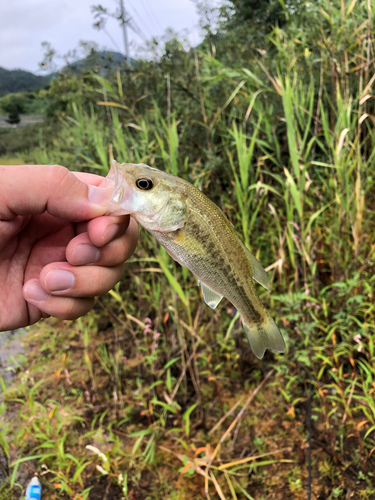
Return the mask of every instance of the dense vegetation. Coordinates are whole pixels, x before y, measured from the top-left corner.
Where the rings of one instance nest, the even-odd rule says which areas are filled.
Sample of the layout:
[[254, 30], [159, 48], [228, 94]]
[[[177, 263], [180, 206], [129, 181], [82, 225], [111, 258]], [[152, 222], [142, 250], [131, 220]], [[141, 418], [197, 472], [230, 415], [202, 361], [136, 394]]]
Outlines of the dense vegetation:
[[0, 67], [0, 97], [10, 93], [13, 93], [41, 89], [47, 87], [51, 78], [51, 75], [36, 75], [28, 71], [20, 70], [10, 70]]
[[99, 299], [93, 312], [75, 323], [48, 320], [29, 330], [30, 356], [19, 361], [20, 378], [3, 393], [2, 413], [19, 417], [1, 429], [0, 442], [6, 461], [4, 468], [17, 499], [17, 480], [20, 470], [41, 472], [46, 498], [206, 499], [331, 498], [375, 498], [375, 330], [374, 271], [375, 265], [374, 74], [374, 16], [366, 1], [320, 0], [315, 3], [235, 0], [218, 11], [215, 31], [209, 24], [213, 12], [201, 12], [207, 35], [198, 50], [188, 48], [176, 38], [152, 47], [154, 59], [138, 61], [102, 76], [92, 71], [58, 76], [43, 95], [48, 101], [48, 116], [39, 145], [19, 155], [27, 162], [59, 163], [69, 167], [106, 174], [112, 157], [120, 161], [147, 163], [191, 180], [223, 209], [247, 245], [269, 271], [272, 293], [258, 292], [282, 330], [288, 349], [282, 356], [269, 351], [261, 362], [250, 353], [237, 313], [224, 299], [214, 312], [203, 304], [193, 275], [173, 262], [148, 233], [142, 230], [137, 251], [128, 264], [123, 281], [108, 295]]

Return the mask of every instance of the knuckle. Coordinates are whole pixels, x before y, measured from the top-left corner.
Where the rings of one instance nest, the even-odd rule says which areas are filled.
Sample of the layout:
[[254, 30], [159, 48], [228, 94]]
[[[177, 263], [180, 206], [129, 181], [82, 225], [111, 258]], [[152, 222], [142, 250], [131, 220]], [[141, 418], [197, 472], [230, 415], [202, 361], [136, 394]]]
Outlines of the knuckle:
[[103, 292], [101, 291], [106, 291], [111, 288], [110, 287], [108, 272], [108, 268], [107, 268], [102, 267], [98, 268], [98, 273], [97, 277], [96, 286], [92, 287], [95, 289], [95, 296]]
[[64, 316], [64, 319], [70, 320], [74, 320], [86, 314], [93, 307], [94, 303], [94, 298], [86, 298], [84, 299], [79, 299], [71, 300], [69, 304], [66, 308]]
[[66, 168], [60, 165], [52, 165], [50, 171], [50, 185], [54, 194], [58, 194], [58, 193], [62, 186], [70, 175], [70, 171]]
[[112, 287], [121, 279], [125, 271], [125, 263], [121, 263], [121, 264], [115, 267], [114, 270], [113, 278], [112, 283]]
[[96, 295], [103, 294], [101, 293], [106, 293], [114, 287], [116, 283], [120, 280], [123, 274], [125, 268], [125, 264], [124, 263], [110, 268], [100, 268], [97, 283], [98, 287], [96, 290]]
[[52, 178], [53, 179], [58, 181], [64, 179], [65, 177], [69, 172], [69, 171], [66, 167], [56, 164], [55, 164], [50, 167], [50, 174]]
[[105, 255], [107, 260], [110, 265], [117, 267], [125, 262], [129, 256], [129, 251], [127, 247], [127, 243], [126, 239], [119, 239], [110, 243], [105, 250]]

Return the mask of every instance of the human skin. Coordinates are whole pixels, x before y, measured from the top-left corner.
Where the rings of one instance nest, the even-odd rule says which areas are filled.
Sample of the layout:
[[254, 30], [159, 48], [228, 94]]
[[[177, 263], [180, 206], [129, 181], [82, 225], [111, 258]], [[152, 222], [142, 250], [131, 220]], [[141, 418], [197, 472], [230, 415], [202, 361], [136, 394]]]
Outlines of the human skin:
[[137, 244], [138, 228], [134, 220], [126, 216], [105, 216], [112, 190], [105, 187], [104, 178], [93, 174], [72, 172], [59, 165], [22, 165], [18, 166], [0, 166], [0, 331], [15, 329], [36, 323], [43, 317], [53, 316], [62, 319], [75, 319], [85, 314], [93, 307], [94, 297], [109, 291], [122, 277], [126, 260], [131, 256]]

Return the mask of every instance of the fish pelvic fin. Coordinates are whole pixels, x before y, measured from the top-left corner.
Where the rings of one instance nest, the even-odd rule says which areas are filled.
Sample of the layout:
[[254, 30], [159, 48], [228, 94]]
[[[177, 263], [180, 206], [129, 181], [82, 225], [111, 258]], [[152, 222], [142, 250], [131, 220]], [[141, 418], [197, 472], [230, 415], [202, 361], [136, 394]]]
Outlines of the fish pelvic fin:
[[223, 296], [219, 294], [203, 283], [199, 280], [198, 281], [198, 286], [200, 286], [202, 290], [203, 296], [206, 303], [210, 308], [215, 309], [220, 302], [223, 297]]
[[245, 324], [243, 320], [242, 321], [245, 332], [250, 345], [251, 349], [257, 358], [262, 359], [266, 350], [267, 349], [271, 349], [281, 353], [285, 352], [286, 348], [284, 340], [280, 331], [269, 313], [267, 313], [266, 321], [260, 324]]

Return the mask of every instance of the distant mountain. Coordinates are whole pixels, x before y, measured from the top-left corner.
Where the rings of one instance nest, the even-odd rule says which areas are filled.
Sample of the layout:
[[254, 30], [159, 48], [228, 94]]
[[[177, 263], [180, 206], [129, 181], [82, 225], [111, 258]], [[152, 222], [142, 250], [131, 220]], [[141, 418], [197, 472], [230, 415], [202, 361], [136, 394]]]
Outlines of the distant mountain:
[[71, 72], [75, 74], [80, 73], [84, 70], [88, 69], [93, 70], [104, 70], [104, 72], [110, 69], [118, 69], [122, 67], [126, 61], [126, 59], [121, 53], [113, 51], [91, 51], [91, 53], [83, 59], [68, 64], [61, 70], [64, 72]]
[[51, 79], [52, 75], [40, 76], [34, 74], [28, 71], [20, 70], [10, 70], [0, 67], [0, 97], [10, 93], [13, 93], [25, 91], [38, 90], [47, 87]]
[[[0, 67], [0, 97], [10, 93], [14, 93], [26, 91], [37, 90], [44, 88], [48, 86], [52, 77], [58, 75], [58, 73], [53, 73], [43, 76], [36, 75], [28, 71], [20, 70], [10, 70]], [[65, 72], [70, 72], [74, 74], [78, 74], [87, 69], [97, 71], [101, 70], [105, 73], [110, 69], [118, 69], [122, 67], [126, 59], [121, 53], [112, 51], [92, 51], [88, 56], [83, 59], [68, 64], [60, 71]]]

